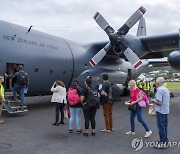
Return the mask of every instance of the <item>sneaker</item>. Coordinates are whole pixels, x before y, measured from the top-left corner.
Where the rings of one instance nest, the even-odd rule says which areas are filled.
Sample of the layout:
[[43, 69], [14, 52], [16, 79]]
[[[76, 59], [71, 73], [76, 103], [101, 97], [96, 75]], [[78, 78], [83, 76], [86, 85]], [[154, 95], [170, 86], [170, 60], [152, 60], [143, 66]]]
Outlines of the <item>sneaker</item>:
[[135, 132], [127, 131], [129, 132], [124, 133], [127, 135], [135, 135]]
[[69, 128], [68, 133], [72, 133], [73, 131], [74, 130], [70, 129]]
[[84, 132], [83, 135], [84, 136], [88, 137], [88, 133], [86, 132]]
[[64, 122], [62, 121], [57, 124], [64, 124]]
[[94, 132], [92, 132], [91, 135], [94, 136], [97, 134]]
[[158, 143], [157, 141], [154, 147], [155, 148], [160, 149], [164, 149], [168, 148], [168, 141], [166, 142], [162, 142], [158, 141]]
[[116, 129], [113, 128], [109, 131], [114, 131]]
[[58, 122], [56, 122], [51, 125], [58, 126]]
[[152, 131], [151, 130], [147, 132], [146, 133], [144, 137], [147, 138], [152, 134]]
[[110, 133], [110, 130], [104, 129], [100, 131]]
[[81, 134], [82, 132], [82, 130], [77, 130], [77, 134]]

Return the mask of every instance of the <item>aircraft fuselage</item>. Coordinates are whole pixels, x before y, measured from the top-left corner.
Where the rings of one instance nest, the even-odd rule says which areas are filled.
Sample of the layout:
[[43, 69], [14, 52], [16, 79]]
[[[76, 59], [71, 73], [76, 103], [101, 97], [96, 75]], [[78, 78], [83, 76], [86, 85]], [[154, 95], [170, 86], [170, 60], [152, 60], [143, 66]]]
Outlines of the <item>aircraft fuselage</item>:
[[104, 62], [100, 63], [96, 68], [92, 68], [89, 63], [89, 61], [98, 50], [94, 49], [92, 53], [90, 46], [83, 46], [71, 41], [58, 37], [39, 32], [32, 29], [29, 33], [27, 28], [23, 27], [12, 24], [6, 22], [0, 21], [0, 68], [1, 66], [0, 73], [2, 76], [6, 71], [6, 63], [24, 64], [24, 69], [29, 75], [29, 94], [48, 94], [50, 90], [51, 86], [55, 80], [62, 80], [65, 84], [68, 87], [73, 79], [78, 77], [83, 74], [80, 80], [84, 77], [91, 75], [95, 75], [99, 76], [104, 72], [110, 73], [110, 75], [114, 81], [125, 85], [127, 78], [128, 70], [133, 71], [132, 65], [128, 62], [124, 61], [124, 59], [118, 58], [115, 62], [114, 60], [110, 61], [105, 59]]

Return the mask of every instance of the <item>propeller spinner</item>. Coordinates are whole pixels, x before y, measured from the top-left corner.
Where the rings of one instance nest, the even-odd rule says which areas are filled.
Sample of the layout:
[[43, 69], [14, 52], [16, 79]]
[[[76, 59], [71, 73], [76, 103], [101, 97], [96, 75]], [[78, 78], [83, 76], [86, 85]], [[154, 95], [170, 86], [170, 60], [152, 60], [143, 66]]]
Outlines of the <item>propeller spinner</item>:
[[103, 48], [89, 61], [92, 66], [95, 67], [103, 58], [112, 46], [119, 46], [120, 49], [124, 54], [129, 61], [134, 67], [134, 68], [138, 68], [142, 63], [138, 56], [126, 45], [122, 38], [122, 36], [127, 34], [130, 29], [135, 25], [144, 14], [146, 11], [146, 9], [145, 8], [141, 6], [125, 23], [121, 28], [120, 27], [116, 33], [115, 32], [115, 31], [108, 23], [103, 17], [101, 14], [97, 12], [94, 16], [94, 18], [97, 23], [106, 33], [109, 37], [110, 41], [108, 44], [106, 44], [104, 48]]

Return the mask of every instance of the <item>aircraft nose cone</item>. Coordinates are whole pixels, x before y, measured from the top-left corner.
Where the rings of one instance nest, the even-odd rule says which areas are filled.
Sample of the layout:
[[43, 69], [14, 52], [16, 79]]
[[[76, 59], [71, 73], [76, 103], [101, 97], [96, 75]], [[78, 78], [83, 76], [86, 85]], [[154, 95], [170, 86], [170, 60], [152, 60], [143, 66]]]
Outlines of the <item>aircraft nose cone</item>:
[[171, 67], [175, 69], [180, 71], [180, 51], [178, 50], [171, 52], [168, 56], [168, 61]]

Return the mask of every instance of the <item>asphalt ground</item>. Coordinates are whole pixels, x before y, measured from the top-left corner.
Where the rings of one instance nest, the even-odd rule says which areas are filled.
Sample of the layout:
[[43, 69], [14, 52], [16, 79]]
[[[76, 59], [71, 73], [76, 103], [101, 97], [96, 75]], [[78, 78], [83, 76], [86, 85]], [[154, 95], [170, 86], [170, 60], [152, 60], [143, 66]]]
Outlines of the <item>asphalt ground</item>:
[[[52, 124], [55, 118], [55, 104], [50, 103], [50, 96], [47, 97], [36, 97], [26, 98], [25, 102], [26, 102], [29, 111], [25, 113], [9, 114], [5, 111], [3, 112], [3, 116], [5, 123], [0, 125], [0, 154], [119, 154], [140, 153], [155, 154], [162, 153], [167, 154], [180, 153], [180, 146], [175, 145], [166, 149], [157, 149], [153, 148], [153, 142], [159, 140], [158, 130], [156, 124], [156, 117], [148, 115], [148, 108], [143, 109], [143, 117], [146, 122], [153, 133], [149, 138], [144, 138], [145, 132], [144, 128], [141, 125], [136, 119], [136, 136], [129, 136], [125, 135], [125, 132], [130, 130], [129, 112], [126, 105], [124, 103], [125, 100], [128, 100], [128, 97], [122, 97], [121, 101], [114, 103], [113, 114], [113, 121], [115, 130], [110, 133], [101, 132], [101, 130], [105, 128], [102, 107], [98, 111], [96, 117], [96, 136], [91, 136], [85, 137], [81, 134], [76, 134], [75, 124], [74, 129], [75, 131], [71, 134], [68, 133], [68, 123], [69, 119], [65, 119], [65, 125], [53, 126]], [[170, 109], [168, 129], [168, 133], [169, 141], [176, 143], [180, 141], [180, 92], [175, 91], [174, 93], [175, 97], [172, 97], [170, 103]], [[135, 152], [131, 146], [132, 139], [141, 137], [143, 141], [144, 145], [142, 149], [136, 152]], [[82, 130], [84, 127], [84, 120], [82, 114]], [[150, 144], [147, 148], [146, 143], [151, 143], [151, 147]]]

